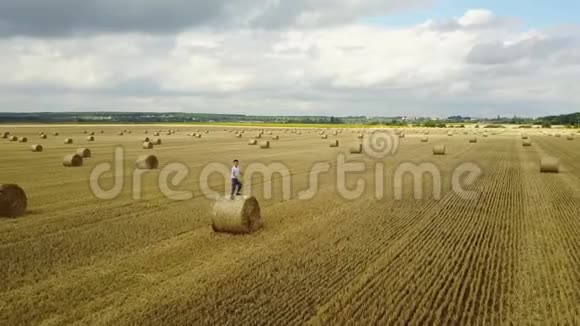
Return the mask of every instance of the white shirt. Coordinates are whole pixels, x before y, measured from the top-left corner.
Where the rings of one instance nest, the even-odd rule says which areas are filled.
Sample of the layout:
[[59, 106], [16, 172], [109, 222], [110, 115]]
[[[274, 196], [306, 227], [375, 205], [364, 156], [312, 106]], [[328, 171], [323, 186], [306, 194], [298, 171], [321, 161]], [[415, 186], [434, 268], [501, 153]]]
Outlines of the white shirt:
[[234, 166], [233, 165], [231, 172], [231, 178], [234, 179], [239, 179], [240, 171], [239, 165], [238, 167]]

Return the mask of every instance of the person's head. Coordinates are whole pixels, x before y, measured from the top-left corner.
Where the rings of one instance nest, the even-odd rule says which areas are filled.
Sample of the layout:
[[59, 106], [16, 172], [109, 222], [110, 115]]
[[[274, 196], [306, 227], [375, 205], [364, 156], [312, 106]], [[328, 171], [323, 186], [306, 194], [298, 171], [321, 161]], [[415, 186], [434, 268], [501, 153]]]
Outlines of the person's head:
[[239, 163], [240, 162], [236, 159], [232, 162], [235, 164], [233, 165], [237, 167]]

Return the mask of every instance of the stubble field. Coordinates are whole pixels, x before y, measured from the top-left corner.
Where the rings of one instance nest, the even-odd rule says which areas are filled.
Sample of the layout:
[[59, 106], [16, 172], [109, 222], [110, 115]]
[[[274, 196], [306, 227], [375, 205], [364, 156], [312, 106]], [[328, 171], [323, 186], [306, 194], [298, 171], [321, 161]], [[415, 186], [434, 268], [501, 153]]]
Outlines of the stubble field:
[[[27, 144], [0, 138], [0, 183], [17, 183], [26, 191], [29, 201], [27, 215], [16, 219], [0, 218], [0, 325], [52, 325], [75, 324], [130, 325], [190, 324], [197, 325], [272, 325], [511, 324], [580, 324], [580, 140], [544, 135], [538, 131], [527, 132], [534, 145], [523, 148], [520, 131], [508, 130], [484, 138], [477, 130], [478, 143], [470, 143], [462, 130], [450, 137], [446, 131], [431, 129], [428, 142], [421, 142], [422, 130], [408, 130], [400, 140], [398, 153], [379, 159], [348, 151], [361, 141], [349, 129], [322, 140], [317, 129], [265, 129], [264, 140], [279, 134], [269, 150], [246, 144], [257, 132], [251, 128], [134, 125], [128, 126], [17, 126], [1, 125], [0, 130], [28, 138]], [[244, 193], [256, 196], [261, 204], [264, 227], [256, 233], [241, 236], [214, 232], [211, 227], [212, 201], [202, 194], [200, 172], [212, 162], [229, 168], [232, 159], [240, 159], [242, 170], [253, 164], [282, 163], [291, 174], [291, 199], [284, 198], [283, 178], [276, 174], [271, 181], [257, 174], [246, 178]], [[136, 158], [144, 153], [158, 156], [161, 168], [173, 162], [186, 165], [190, 173], [180, 184], [168, 186], [174, 191], [191, 191], [193, 198], [180, 201], [167, 198], [159, 188], [160, 168], [143, 173], [141, 199], [133, 199], [133, 173]], [[114, 152], [119, 146], [125, 150], [122, 194], [111, 200], [96, 199], [89, 182], [92, 169], [102, 162], [114, 162]], [[402, 178], [403, 199], [395, 200], [395, 171], [402, 163], [433, 163], [440, 171], [443, 191], [438, 201], [432, 193], [433, 178], [423, 179], [424, 198], [414, 199], [413, 177]], [[347, 189], [354, 189], [358, 179], [365, 182], [363, 195], [347, 200], [337, 191], [337, 157], [343, 154], [348, 162], [363, 162], [366, 170], [349, 174], [346, 179]], [[465, 199], [451, 189], [454, 170], [465, 162], [475, 163], [483, 172], [469, 189], [479, 192], [477, 198]], [[61, 158], [81, 147], [91, 148], [92, 154], [82, 167], [64, 168]], [[330, 172], [320, 174], [312, 199], [299, 200], [299, 194], [310, 187], [311, 170], [315, 163], [330, 163]], [[560, 157], [560, 174], [539, 173], [539, 161], [544, 156]], [[223, 194], [230, 188], [223, 178], [213, 174], [208, 180], [208, 187]], [[144, 137], [161, 138], [163, 143], [148, 151], [141, 146]], [[109, 172], [98, 180], [104, 189], [114, 185], [114, 174]], [[446, 144], [447, 155], [434, 156], [432, 150], [436, 144]], [[180, 129], [175, 134], [153, 137], [154, 130]], [[31, 144], [43, 144], [44, 152], [36, 153], [29, 149]], [[241, 139], [223, 129], [246, 130]], [[95, 142], [88, 142], [83, 131], [95, 132]], [[332, 139], [339, 139], [339, 148], [328, 147]], [[202, 139], [186, 135], [199, 129]], [[264, 187], [273, 191], [272, 198], [265, 198]], [[383, 172], [383, 178], [377, 178], [377, 163]], [[64, 138], [73, 138], [74, 144], [64, 144]], [[40, 139], [39, 132], [47, 133], [47, 139]], [[125, 128], [132, 133], [116, 135]]]

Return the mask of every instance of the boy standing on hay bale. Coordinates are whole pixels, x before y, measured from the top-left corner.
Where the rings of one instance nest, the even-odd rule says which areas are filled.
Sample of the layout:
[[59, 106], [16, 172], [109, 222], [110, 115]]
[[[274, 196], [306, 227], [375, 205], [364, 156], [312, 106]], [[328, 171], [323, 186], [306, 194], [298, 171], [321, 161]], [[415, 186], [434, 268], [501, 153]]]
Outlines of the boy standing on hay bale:
[[[242, 184], [240, 181], [240, 174], [241, 174], [239, 166], [239, 162], [237, 159], [233, 161], [234, 165], [232, 168], [231, 173], [231, 179], [232, 187], [230, 199], [235, 199], [234, 193], [238, 196], [242, 194], [240, 192], [242, 188]], [[237, 188], [237, 193], [236, 191]]]

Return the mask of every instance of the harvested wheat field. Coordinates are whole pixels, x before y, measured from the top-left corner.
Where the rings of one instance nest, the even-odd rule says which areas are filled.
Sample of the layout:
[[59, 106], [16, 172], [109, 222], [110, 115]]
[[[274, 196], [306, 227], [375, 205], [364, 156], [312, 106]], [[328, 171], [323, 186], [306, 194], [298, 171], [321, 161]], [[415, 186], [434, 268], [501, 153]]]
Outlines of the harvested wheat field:
[[[400, 325], [455, 325], [540, 324], [569, 325], [580, 324], [580, 141], [528, 132], [534, 146], [523, 146], [520, 132], [507, 130], [468, 142], [475, 136], [456, 133], [449, 137], [446, 129], [430, 129], [428, 142], [421, 142], [425, 129], [404, 130], [405, 138], [391, 137], [399, 142], [397, 153], [381, 158], [348, 152], [371, 136], [363, 131], [327, 132], [341, 147], [329, 147], [329, 139], [321, 139], [320, 129], [276, 129], [271, 132], [284, 135], [267, 151], [247, 144], [262, 132], [256, 128], [145, 125], [99, 126], [42, 125], [24, 126], [0, 125], [0, 131], [37, 142], [41, 133], [60, 136], [42, 139], [43, 152], [32, 152], [29, 145], [0, 138], [0, 184], [17, 184], [27, 193], [27, 213], [20, 217], [0, 217], [0, 325], [53, 325], [76, 324], [117, 325]], [[203, 194], [213, 189], [221, 196], [230, 191], [229, 170], [233, 159], [238, 159], [244, 175], [243, 195], [253, 195], [260, 204], [261, 227], [250, 233], [238, 234], [214, 231], [212, 225], [214, 201]], [[440, 174], [441, 192], [435, 192], [437, 177], [413, 178], [410, 172], [394, 180], [402, 163], [430, 163]], [[87, 146], [93, 154], [76, 168], [63, 167], [63, 158]], [[457, 167], [466, 162], [475, 164], [482, 173], [470, 185], [456, 174]], [[364, 169], [346, 174], [346, 185], [338, 188], [340, 160], [361, 165]], [[91, 189], [91, 173], [99, 166], [98, 184], [106, 191], [120, 190], [117, 196], [95, 195]], [[540, 173], [540, 162], [545, 156], [558, 158], [558, 173]], [[206, 185], [199, 185], [204, 170], [211, 162], [225, 170], [226, 178], [212, 172]], [[160, 143], [151, 149], [143, 149], [143, 133], [160, 131]], [[159, 164], [149, 169], [135, 169], [137, 159], [145, 155], [155, 155]], [[456, 178], [475, 194], [471, 198], [452, 190]], [[288, 173], [267, 174], [266, 166], [286, 166]], [[165, 172], [177, 163], [188, 168], [184, 175]], [[227, 212], [236, 220], [243, 209], [243, 203]], [[433, 147], [445, 144], [445, 155], [433, 155]], [[84, 131], [100, 133], [89, 143]], [[243, 138], [232, 137], [230, 130], [246, 132]], [[167, 173], [168, 186], [159, 186], [159, 179]], [[361, 181], [365, 183], [361, 195], [353, 195]], [[416, 179], [424, 193], [417, 199]], [[203, 133], [203, 138], [189, 137], [193, 132]], [[121, 160], [115, 160], [115, 152], [124, 154]], [[181, 130], [166, 135], [168, 128]], [[62, 142], [69, 137], [73, 145]]]

